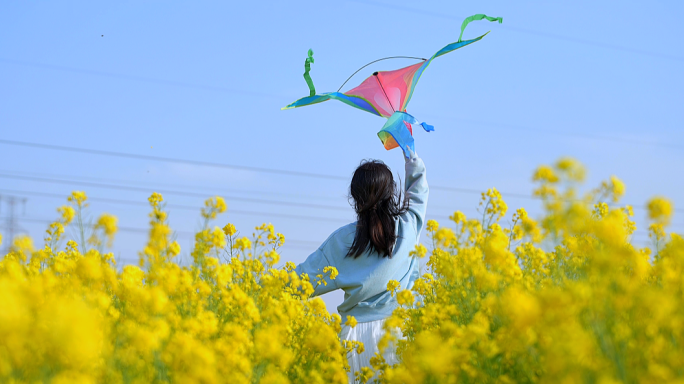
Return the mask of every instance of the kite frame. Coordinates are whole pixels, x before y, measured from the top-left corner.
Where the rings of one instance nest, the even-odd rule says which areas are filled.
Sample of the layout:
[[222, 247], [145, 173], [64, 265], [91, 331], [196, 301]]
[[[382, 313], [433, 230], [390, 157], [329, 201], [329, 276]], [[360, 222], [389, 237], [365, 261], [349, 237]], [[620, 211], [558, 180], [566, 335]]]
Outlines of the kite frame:
[[[285, 110], [310, 105], [317, 104], [332, 99], [338, 100], [346, 104], [351, 106], [379, 116], [384, 117], [370, 102], [361, 96], [353, 95], [348, 95], [339, 91], [352, 77], [364, 68], [376, 62], [389, 59], [400, 58], [410, 58], [424, 60], [423, 64], [418, 70], [411, 83], [408, 88], [407, 97], [403, 104], [398, 110], [404, 111], [412, 97], [416, 85], [425, 70], [434, 59], [443, 55], [471, 44], [480, 40], [490, 32], [488, 32], [480, 36], [470, 40], [453, 42], [445, 46], [428, 59], [405, 56], [395, 56], [378, 59], [365, 65], [352, 74], [342, 85], [337, 92], [332, 92], [303, 97], [280, 109]], [[358, 103], [353, 99], [363, 100], [363, 103]], [[371, 108], [364, 108], [366, 106]], [[449, 48], [455, 46], [455, 48]]]

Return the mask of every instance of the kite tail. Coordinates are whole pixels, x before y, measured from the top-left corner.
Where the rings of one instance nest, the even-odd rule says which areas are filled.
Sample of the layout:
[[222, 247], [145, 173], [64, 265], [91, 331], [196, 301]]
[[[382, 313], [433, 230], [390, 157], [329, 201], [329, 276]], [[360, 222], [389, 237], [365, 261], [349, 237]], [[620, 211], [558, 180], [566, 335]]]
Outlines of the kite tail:
[[308, 51], [308, 56], [305, 61], [305, 72], [303, 75], [306, 81], [310, 91], [310, 96], [312, 96], [316, 95], [316, 93], [314, 85], [312, 80], [309, 74], [311, 68], [310, 67], [310, 63], [314, 63], [313, 52], [310, 48]]
[[472, 21], [478, 21], [484, 19], [486, 19], [491, 22], [497, 21], [501, 24], [503, 19], [502, 17], [498, 17], [498, 18], [486, 16], [485, 14], [477, 14], [466, 18], [463, 22], [461, 27], [461, 31], [458, 42], [461, 42], [463, 33], [467, 25]]

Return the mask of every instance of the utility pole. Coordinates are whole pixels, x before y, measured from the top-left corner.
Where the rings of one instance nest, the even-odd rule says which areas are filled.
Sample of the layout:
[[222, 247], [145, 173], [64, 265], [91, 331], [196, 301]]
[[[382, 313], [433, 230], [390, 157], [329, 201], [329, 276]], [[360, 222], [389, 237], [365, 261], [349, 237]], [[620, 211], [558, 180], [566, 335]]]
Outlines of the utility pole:
[[18, 205], [22, 203], [23, 210], [23, 214], [25, 214], [25, 206], [27, 199], [14, 196], [4, 195], [0, 195], [0, 208], [1, 210], [3, 201], [8, 207], [9, 211], [9, 215], [5, 217], [4, 224], [0, 226], [5, 232], [6, 230], [7, 237], [3, 238], [3, 242], [5, 245], [4, 249], [0, 257], [4, 257], [4, 255], [8, 254], [11, 248], [15, 235], [25, 230], [18, 225], [17, 215], [18, 217], [17, 209]]

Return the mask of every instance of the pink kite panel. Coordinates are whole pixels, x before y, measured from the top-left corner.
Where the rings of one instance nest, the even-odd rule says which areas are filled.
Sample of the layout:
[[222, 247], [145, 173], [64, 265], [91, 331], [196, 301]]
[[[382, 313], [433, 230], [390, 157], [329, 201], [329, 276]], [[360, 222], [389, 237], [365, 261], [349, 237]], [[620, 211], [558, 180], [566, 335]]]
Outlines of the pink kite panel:
[[414, 75], [423, 64], [422, 62], [410, 66], [391, 71], [382, 71], [365, 79], [360, 85], [344, 93], [351, 96], [358, 96], [363, 98], [373, 105], [383, 117], [389, 117], [396, 111], [401, 110], [401, 107], [405, 101]]
[[[395, 110], [397, 111], [401, 111], [406, 99], [408, 91], [409, 90], [415, 74], [423, 64], [422, 62], [406, 67], [391, 71], [384, 71], [378, 72], [378, 77], [389, 97]], [[392, 98], [394, 94], [400, 96], [396, 101]]]

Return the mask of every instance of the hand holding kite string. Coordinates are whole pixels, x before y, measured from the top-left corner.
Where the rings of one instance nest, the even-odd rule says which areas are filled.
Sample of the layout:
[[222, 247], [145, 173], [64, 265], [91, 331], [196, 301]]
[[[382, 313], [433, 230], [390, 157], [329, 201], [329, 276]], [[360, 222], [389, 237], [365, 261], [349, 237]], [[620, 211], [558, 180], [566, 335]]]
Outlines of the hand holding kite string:
[[502, 22], [502, 18], [493, 18], [480, 13], [469, 17], [464, 20], [461, 27], [461, 33], [458, 41], [447, 45], [428, 59], [400, 56], [385, 58], [373, 61], [355, 72], [347, 81], [362, 69], [371, 64], [382, 60], [396, 58], [409, 58], [418, 59], [423, 62], [406, 67], [391, 71], [380, 71], [367, 78], [358, 86], [341, 94], [340, 90], [346, 83], [335, 92], [316, 94], [314, 86], [310, 76], [310, 64], [314, 62], [312, 49], [308, 50], [308, 57], [305, 62], [305, 71], [304, 76], [311, 94], [294, 102], [281, 109], [288, 109], [320, 103], [332, 99], [338, 100], [348, 105], [388, 119], [382, 129], [378, 132], [378, 136], [387, 150], [399, 147], [403, 149], [405, 157], [409, 157], [406, 147], [415, 152], [414, 141], [412, 134], [412, 125], [417, 124], [422, 126], [425, 131], [434, 131], [433, 127], [425, 123], [418, 124], [417, 120], [405, 111], [416, 85], [423, 72], [434, 59], [448, 53], [482, 39], [486, 34], [470, 40], [462, 41], [463, 31], [471, 21], [484, 20]]

